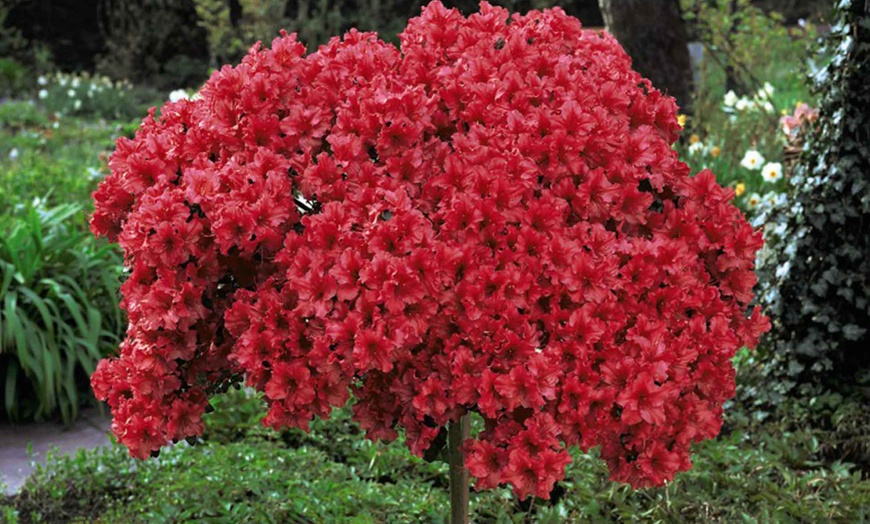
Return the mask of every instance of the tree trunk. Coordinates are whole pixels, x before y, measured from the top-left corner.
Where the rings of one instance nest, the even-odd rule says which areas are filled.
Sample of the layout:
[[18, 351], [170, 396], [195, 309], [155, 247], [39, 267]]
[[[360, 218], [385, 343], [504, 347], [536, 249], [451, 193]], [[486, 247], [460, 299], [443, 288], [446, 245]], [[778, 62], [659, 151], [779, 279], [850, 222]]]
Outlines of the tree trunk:
[[678, 0], [598, 0], [608, 31], [614, 35], [632, 59], [634, 69], [652, 82], [654, 86], [675, 98], [683, 113], [691, 114], [692, 75], [685, 24], [683, 20]]
[[469, 473], [464, 464], [464, 459], [459, 448], [462, 442], [470, 437], [470, 424], [469, 415], [465, 414], [457, 423], [450, 422], [448, 431], [449, 473], [450, 495], [450, 524], [469, 524]]

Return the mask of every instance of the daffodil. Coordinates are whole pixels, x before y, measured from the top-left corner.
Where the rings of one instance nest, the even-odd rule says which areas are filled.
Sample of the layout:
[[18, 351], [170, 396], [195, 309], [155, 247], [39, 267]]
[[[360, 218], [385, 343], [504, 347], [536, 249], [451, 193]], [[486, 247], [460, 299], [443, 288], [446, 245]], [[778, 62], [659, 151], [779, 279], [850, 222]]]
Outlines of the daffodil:
[[710, 155], [714, 158], [716, 158], [720, 155], [721, 151], [721, 150], [719, 146], [713, 146], [710, 151]]
[[739, 197], [740, 196], [741, 196], [745, 193], [746, 187], [744, 183], [741, 182], [735, 185], [735, 195]]
[[761, 202], [761, 196], [757, 193], [752, 193], [747, 199], [747, 204], [749, 208], [753, 209], [757, 207]]
[[757, 150], [751, 149], [746, 152], [740, 164], [745, 168], [751, 170], [757, 170], [761, 168], [765, 160], [761, 154]]
[[686, 124], [687, 120], [687, 116], [684, 114], [678, 114], [677, 117], [678, 124], [679, 124], [681, 128], [684, 128]]
[[762, 178], [766, 181], [770, 183], [774, 183], [778, 181], [783, 175], [782, 164], [778, 162], [772, 162], [764, 165], [762, 169]]
[[738, 100], [737, 94], [733, 90], [729, 90], [724, 97], [723, 102], [725, 106], [730, 107], [734, 107]]

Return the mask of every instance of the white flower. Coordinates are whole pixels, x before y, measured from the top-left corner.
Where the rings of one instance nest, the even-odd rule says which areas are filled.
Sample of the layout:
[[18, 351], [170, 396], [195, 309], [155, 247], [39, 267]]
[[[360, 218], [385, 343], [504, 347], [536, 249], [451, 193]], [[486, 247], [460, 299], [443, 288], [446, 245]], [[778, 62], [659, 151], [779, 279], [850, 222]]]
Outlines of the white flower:
[[45, 76], [41, 75], [40, 75], [37, 80], [38, 85], [43, 86], [47, 85], [48, 81], [48, 80]]
[[52, 127], [54, 129], [58, 129], [59, 127], [59, 123], [60, 122], [57, 121], [53, 122]]
[[733, 107], [739, 111], [744, 111], [754, 106], [754, 103], [745, 97], [741, 97], [741, 98], [737, 100]]
[[762, 177], [766, 182], [774, 183], [778, 181], [782, 176], [783, 172], [781, 163], [777, 162], [772, 162], [764, 165], [762, 169]]
[[78, 77], [73, 77], [71, 86], [75, 88], [79, 87], [80, 83], [80, 81]]
[[13, 148], [9, 153], [9, 159], [12, 161], [16, 161], [19, 156], [19, 152], [17, 148]]
[[689, 144], [688, 150], [689, 154], [693, 155], [698, 154], [703, 152], [705, 148], [703, 143], [699, 141]]
[[765, 100], [762, 105], [763, 109], [767, 112], [769, 113], [773, 113], [775, 109], [771, 102]]
[[40, 99], [46, 99], [48, 96], [48, 91], [45, 89], [41, 89], [38, 93], [39, 100]]
[[93, 167], [89, 167], [88, 166], [87, 171], [91, 179], [96, 179], [101, 178], [103, 174], [102, 173], [99, 169]]
[[736, 93], [732, 90], [730, 90], [725, 94], [723, 102], [725, 106], [730, 107], [734, 107], [738, 100]]
[[73, 98], [75, 97], [75, 92], [73, 89], [69, 89], [67, 92], [68, 97]]
[[761, 196], [757, 193], [752, 193], [747, 199], [747, 204], [749, 208], [753, 209], [757, 207], [761, 202]]
[[775, 91], [773, 85], [768, 82], [765, 82], [760, 90], [759, 88], [755, 98], [763, 99], [767, 99], [773, 95]]
[[756, 150], [748, 150], [745, 154], [743, 158], [740, 163], [744, 168], [751, 170], [757, 170], [761, 168], [764, 163], [764, 159], [762, 155]]
[[74, 110], [80, 110], [82, 106], [82, 101], [77, 99], [74, 102]]
[[187, 92], [183, 89], [176, 89], [169, 94], [169, 102], [177, 102], [181, 100], [187, 100], [189, 97]]

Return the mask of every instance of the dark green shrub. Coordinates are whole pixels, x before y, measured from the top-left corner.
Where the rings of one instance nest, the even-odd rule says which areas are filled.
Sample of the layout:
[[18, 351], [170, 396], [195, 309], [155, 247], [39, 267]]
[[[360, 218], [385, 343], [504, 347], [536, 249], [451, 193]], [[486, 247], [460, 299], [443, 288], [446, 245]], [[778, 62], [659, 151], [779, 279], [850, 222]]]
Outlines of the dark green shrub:
[[190, 0], [99, 0], [101, 15], [101, 27], [105, 40], [106, 51], [96, 61], [97, 71], [116, 80], [128, 80], [137, 84], [145, 84], [167, 91], [183, 87], [193, 87], [202, 82], [207, 74], [207, 52], [204, 33], [197, 25], [196, 13]]
[[870, 253], [870, 119], [867, 112], [870, 101], [870, 14], [864, 1], [845, 0], [837, 4], [839, 19], [829, 35], [826, 47], [834, 53], [830, 63], [814, 76], [820, 97], [820, 119], [806, 135], [802, 153], [793, 171], [787, 198], [762, 210], [756, 225], [763, 225], [768, 244], [759, 256], [760, 301], [766, 305], [774, 327], [761, 347], [758, 381], [751, 394], [744, 394], [741, 400], [764, 412], [782, 416], [774, 406], [788, 396], [803, 399], [801, 412], [785, 414], [796, 425], [816, 428], [823, 436], [823, 454], [826, 460], [849, 460], [870, 473], [870, 430], [866, 407], [870, 393]]
[[[235, 11], [226, 0], [193, 0], [200, 25], [206, 30], [212, 68], [216, 68], [223, 64], [237, 62], [257, 40], [269, 45], [282, 28], [289, 33], [295, 32], [310, 51], [352, 28], [364, 31], [376, 31], [384, 41], [398, 44], [398, 33], [405, 28], [408, 18], [418, 16], [429, 0], [239, 0]], [[585, 25], [603, 25], [596, 0], [565, 2], [554, 0], [495, 0], [490, 3], [506, 7], [512, 12], [524, 12], [561, 5], [571, 16], [578, 16]], [[443, 0], [444, 6], [457, 8], [466, 14], [478, 12], [479, 0]]]
[[27, 206], [20, 215], [0, 217], [0, 375], [2, 382], [3, 411], [11, 418], [45, 418], [58, 412], [65, 423], [74, 419], [81, 401], [81, 392], [87, 390], [88, 378], [99, 360], [115, 347], [123, 330], [123, 323], [116, 297], [121, 268], [121, 256], [111, 245], [97, 241], [81, 227], [82, 216], [81, 207], [68, 204], [46, 209], [40, 206]]
[[773, 320], [773, 328], [766, 341], [775, 367], [792, 380], [805, 381], [818, 379], [833, 385], [853, 382], [870, 368], [870, 231], [870, 119], [867, 112], [870, 100], [870, 16], [863, 1], [844, 0], [838, 4], [839, 20], [831, 31], [827, 45], [835, 52], [830, 63], [815, 75], [820, 96], [820, 117], [816, 127], [807, 134], [801, 158], [794, 168], [787, 199], [763, 213], [759, 220], [764, 226], [768, 247], [760, 256], [761, 302], [766, 305]]

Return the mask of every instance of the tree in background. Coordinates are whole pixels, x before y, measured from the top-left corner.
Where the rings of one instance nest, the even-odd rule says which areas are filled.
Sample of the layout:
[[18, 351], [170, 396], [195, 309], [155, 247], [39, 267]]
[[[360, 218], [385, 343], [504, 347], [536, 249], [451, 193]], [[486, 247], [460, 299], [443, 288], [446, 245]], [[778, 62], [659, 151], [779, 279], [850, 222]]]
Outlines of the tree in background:
[[681, 111], [688, 114], [692, 113], [692, 73], [688, 47], [686, 26], [681, 13], [679, 0], [599, 0], [600, 7], [607, 28], [617, 39], [632, 59], [633, 68], [651, 81], [655, 87], [664, 91], [675, 98]]

